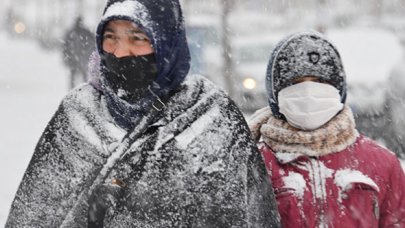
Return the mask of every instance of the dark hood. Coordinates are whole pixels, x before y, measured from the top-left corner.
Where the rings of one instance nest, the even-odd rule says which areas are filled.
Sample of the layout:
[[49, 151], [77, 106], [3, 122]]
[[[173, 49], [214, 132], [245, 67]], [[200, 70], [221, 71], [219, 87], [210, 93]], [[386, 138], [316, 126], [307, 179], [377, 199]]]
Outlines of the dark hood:
[[156, 55], [157, 67], [159, 72], [152, 89], [154, 93], [160, 97], [165, 96], [182, 82], [188, 73], [190, 66], [190, 56], [187, 42], [184, 22], [180, 5], [178, 0], [111, 0], [108, 1], [101, 20], [96, 30], [97, 40], [97, 48], [100, 55], [102, 54], [102, 33], [107, 22], [118, 19], [130, 20], [140, 27], [148, 36], [151, 40]]

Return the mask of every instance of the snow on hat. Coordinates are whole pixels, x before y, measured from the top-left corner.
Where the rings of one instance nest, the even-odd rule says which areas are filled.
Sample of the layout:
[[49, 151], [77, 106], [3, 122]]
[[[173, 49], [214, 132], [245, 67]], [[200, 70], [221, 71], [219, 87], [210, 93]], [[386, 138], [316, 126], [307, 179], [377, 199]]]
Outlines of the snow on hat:
[[340, 91], [341, 100], [343, 104], [346, 99], [346, 77], [340, 56], [335, 46], [322, 35], [316, 32], [299, 32], [291, 35], [279, 42], [273, 51], [268, 65], [266, 79], [266, 88], [269, 100], [269, 104], [274, 116], [278, 118], [283, 118], [283, 114], [279, 113], [278, 100], [278, 93], [284, 88], [290, 86], [295, 79], [306, 76], [313, 76], [317, 77], [321, 80], [331, 84]]

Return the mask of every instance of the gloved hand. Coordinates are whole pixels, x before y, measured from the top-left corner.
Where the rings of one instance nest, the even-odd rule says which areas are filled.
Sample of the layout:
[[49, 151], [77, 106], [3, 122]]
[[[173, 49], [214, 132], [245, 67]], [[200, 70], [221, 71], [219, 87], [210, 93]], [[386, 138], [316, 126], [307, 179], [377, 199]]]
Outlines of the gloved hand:
[[121, 180], [117, 179], [112, 179], [111, 183], [102, 184], [97, 186], [92, 193], [89, 198], [88, 205], [89, 203], [88, 214], [88, 228], [102, 228], [106, 212], [108, 208], [112, 207], [116, 207], [119, 203], [124, 194], [125, 190], [127, 189], [127, 185]]

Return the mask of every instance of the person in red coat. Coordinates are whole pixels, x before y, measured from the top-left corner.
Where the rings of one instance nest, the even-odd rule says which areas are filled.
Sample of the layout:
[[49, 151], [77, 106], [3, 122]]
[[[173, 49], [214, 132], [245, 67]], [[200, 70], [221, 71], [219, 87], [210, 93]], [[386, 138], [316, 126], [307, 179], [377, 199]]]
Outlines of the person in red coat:
[[275, 193], [283, 227], [405, 227], [405, 176], [399, 161], [393, 153], [356, 131], [352, 110], [345, 104], [346, 96], [346, 77], [340, 56], [335, 46], [322, 35], [315, 32], [303, 32], [291, 35], [278, 44], [272, 54], [267, 71], [266, 86], [269, 99], [269, 106], [258, 111], [252, 115], [249, 125], [253, 136], [258, 144], [266, 165]]

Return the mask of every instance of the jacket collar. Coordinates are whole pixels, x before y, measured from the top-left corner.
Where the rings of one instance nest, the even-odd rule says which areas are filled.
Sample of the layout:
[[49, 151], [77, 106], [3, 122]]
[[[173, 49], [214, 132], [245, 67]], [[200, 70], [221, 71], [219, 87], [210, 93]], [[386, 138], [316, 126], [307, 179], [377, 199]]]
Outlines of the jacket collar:
[[275, 152], [275, 155], [280, 162], [287, 163], [295, 160], [302, 156], [322, 156], [342, 151], [355, 142], [359, 134], [355, 127], [355, 121], [351, 109], [346, 105], [343, 110], [322, 127], [312, 131], [305, 131], [292, 127], [288, 122], [274, 117], [268, 107], [260, 110], [255, 113], [249, 123], [253, 138], [257, 141], [262, 140]]

